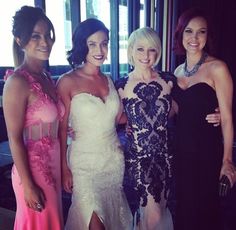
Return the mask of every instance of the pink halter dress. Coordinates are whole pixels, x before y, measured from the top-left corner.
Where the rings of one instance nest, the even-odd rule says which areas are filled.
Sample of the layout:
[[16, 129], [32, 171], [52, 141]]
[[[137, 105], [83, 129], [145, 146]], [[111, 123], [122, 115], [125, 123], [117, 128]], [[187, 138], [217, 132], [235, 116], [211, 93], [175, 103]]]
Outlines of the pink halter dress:
[[[60, 148], [58, 136], [58, 129], [59, 121], [64, 113], [64, 107], [60, 100], [56, 103], [46, 94], [42, 90], [41, 85], [25, 70], [17, 70], [17, 73], [26, 79], [29, 83], [31, 92], [36, 96], [36, 100], [27, 107], [25, 116], [24, 135], [25, 144], [28, 154], [29, 163], [32, 175], [35, 182], [43, 191], [46, 197], [45, 208], [42, 212], [37, 212], [27, 207], [24, 198], [23, 186], [15, 165], [13, 165], [12, 172], [12, 181], [17, 203], [17, 207], [15, 219], [14, 230], [59, 230], [63, 229], [62, 207], [61, 190], [61, 180], [60, 157]], [[8, 71], [6, 77], [12, 74], [12, 71]]]

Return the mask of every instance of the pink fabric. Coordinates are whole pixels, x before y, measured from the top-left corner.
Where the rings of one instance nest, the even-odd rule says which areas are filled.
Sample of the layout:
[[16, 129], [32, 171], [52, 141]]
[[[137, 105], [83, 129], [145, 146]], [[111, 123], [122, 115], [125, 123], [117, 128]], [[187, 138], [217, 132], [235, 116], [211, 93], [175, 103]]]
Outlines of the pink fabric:
[[[29, 83], [31, 87], [31, 91], [35, 94], [36, 94], [38, 98], [37, 99], [34, 103], [29, 105], [27, 109], [26, 116], [25, 125], [26, 127], [35, 124], [42, 123], [40, 122], [49, 123], [55, 121], [55, 119], [60, 119], [63, 115], [65, 110], [63, 105], [61, 101], [59, 100], [56, 106], [49, 96], [43, 92], [40, 84], [25, 70], [17, 70], [16, 72], [26, 78]], [[15, 72], [12, 70], [7, 70], [3, 80], [5, 80]]]
[[[30, 140], [32, 139], [25, 140], [26, 147], [28, 151], [29, 163], [34, 180], [42, 189], [46, 197], [45, 209], [41, 212], [37, 212], [27, 207], [25, 203], [23, 189], [17, 170], [13, 164], [12, 171], [12, 181], [17, 203], [17, 207], [15, 221], [14, 230], [59, 230], [63, 229], [61, 189], [60, 153], [60, 147], [58, 138], [53, 138], [46, 136], [36, 140]], [[32, 104], [27, 107], [25, 122], [25, 127], [29, 128], [31, 125], [40, 125], [44, 123], [51, 123], [62, 118], [64, 112], [64, 108], [61, 102], [56, 103], [47, 95], [43, 92], [40, 84], [36, 82], [30, 74], [24, 70], [17, 70], [19, 77], [25, 77], [29, 83], [32, 93], [36, 95], [36, 99]], [[13, 73], [9, 71], [6, 76]]]

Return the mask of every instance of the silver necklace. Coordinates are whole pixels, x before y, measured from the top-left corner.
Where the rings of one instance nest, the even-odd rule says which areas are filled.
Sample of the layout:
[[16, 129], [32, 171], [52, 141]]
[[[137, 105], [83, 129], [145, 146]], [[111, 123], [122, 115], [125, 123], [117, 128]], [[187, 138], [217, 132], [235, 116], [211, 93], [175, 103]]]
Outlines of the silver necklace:
[[193, 68], [189, 71], [187, 68], [187, 58], [185, 59], [184, 68], [184, 75], [187, 77], [189, 77], [193, 75], [197, 72], [199, 68], [205, 61], [208, 55], [206, 52], [203, 52], [203, 53], [200, 59]]

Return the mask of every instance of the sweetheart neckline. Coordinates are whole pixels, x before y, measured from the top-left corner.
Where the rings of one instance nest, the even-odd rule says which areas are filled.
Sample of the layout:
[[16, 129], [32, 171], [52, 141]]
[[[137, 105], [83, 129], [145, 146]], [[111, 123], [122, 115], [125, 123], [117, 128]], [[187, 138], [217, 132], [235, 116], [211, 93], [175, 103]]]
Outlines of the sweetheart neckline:
[[107, 95], [103, 98], [102, 98], [98, 96], [96, 96], [88, 92], [83, 92], [76, 94], [72, 97], [71, 101], [76, 97], [78, 97], [82, 95], [86, 95], [96, 99], [100, 101], [105, 105], [110, 94], [110, 89], [108, 94], [109, 95]]
[[179, 87], [182, 91], [186, 91], [196, 86], [203, 85], [207, 86], [209, 88], [215, 92], [214, 88], [207, 83], [205, 82], [200, 82], [196, 83], [190, 86], [185, 89], [182, 88], [182, 86], [181, 88], [177, 82], [178, 89]]
[[74, 98], [75, 97], [77, 97], [83, 95], [83, 94], [86, 95], [90, 96], [90, 97], [98, 99], [100, 101], [105, 105], [109, 96], [110, 96], [111, 91], [110, 82], [110, 81], [107, 77], [108, 83], [108, 94], [102, 98], [93, 94], [88, 92], [84, 92], [78, 93], [72, 96], [71, 102]]

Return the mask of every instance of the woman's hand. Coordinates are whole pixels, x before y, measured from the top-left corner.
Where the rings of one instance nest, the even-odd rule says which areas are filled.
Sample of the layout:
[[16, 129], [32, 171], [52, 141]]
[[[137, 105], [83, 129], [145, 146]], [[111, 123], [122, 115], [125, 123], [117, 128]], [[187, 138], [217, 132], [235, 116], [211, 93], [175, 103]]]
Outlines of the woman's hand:
[[75, 132], [72, 127], [68, 127], [67, 132], [68, 136], [73, 140], [75, 140]]
[[232, 188], [233, 186], [236, 181], [236, 171], [235, 166], [234, 166], [232, 161], [224, 161], [222, 165], [220, 176], [220, 178], [224, 175], [226, 175], [228, 178], [230, 182]]
[[73, 189], [73, 180], [71, 171], [66, 165], [66, 167], [64, 166], [62, 170], [62, 182], [64, 190], [69, 193], [72, 193]]
[[132, 134], [132, 129], [131, 128], [128, 124], [128, 122], [125, 127], [125, 131], [128, 136]]
[[45, 196], [42, 190], [39, 186], [35, 185], [30, 185], [32, 186], [26, 186], [24, 189], [24, 198], [27, 206], [32, 209], [36, 211], [40, 212], [45, 208], [45, 204], [46, 200]]
[[208, 123], [212, 123], [214, 127], [215, 126], [216, 127], [220, 125], [221, 119], [220, 111], [219, 108], [216, 108], [215, 111], [215, 113], [209, 114], [206, 116], [206, 119]]

